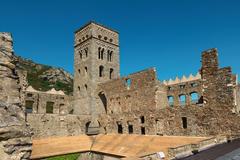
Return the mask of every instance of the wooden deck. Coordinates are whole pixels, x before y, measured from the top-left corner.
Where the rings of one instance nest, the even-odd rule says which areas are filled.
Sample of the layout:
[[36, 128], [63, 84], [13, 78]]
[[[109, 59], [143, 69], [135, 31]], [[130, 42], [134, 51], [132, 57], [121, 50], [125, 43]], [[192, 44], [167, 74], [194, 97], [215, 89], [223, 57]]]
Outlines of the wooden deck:
[[89, 136], [83, 135], [67, 137], [53, 137], [38, 139], [33, 139], [33, 149], [31, 157], [32, 159], [49, 157], [51, 156], [62, 155], [72, 153], [78, 153], [91, 151], [96, 152], [118, 156], [125, 157], [140, 157], [158, 152], [164, 152], [167, 156], [168, 148], [172, 148], [189, 144], [197, 143], [208, 138], [204, 137], [194, 137], [172, 136], [156, 136], [130, 135], [108, 134], [110, 135], [105, 135]]

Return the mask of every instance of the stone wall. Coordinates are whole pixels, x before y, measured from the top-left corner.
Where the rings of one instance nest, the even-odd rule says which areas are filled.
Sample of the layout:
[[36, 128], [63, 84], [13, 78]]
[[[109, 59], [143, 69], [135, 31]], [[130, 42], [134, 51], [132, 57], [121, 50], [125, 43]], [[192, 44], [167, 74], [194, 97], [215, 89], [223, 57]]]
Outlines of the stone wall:
[[86, 129], [85, 124], [87, 124], [90, 120], [91, 122], [91, 117], [89, 116], [68, 115], [51, 114], [28, 114], [27, 117], [28, 121], [30, 125], [33, 129], [34, 134], [34, 138], [41, 137], [60, 136], [71, 136], [76, 135], [85, 134]]
[[25, 160], [29, 159], [31, 152], [31, 136], [32, 134], [30, 129], [25, 122], [24, 111], [21, 104], [20, 95], [21, 89], [19, 76], [16, 71], [15, 65], [13, 63], [13, 45], [12, 38], [10, 33], [6, 33], [0, 32], [0, 92], [0, 156], [2, 160]]
[[37, 113], [41, 114], [47, 113], [47, 109], [48, 103], [52, 103], [53, 108], [52, 111], [53, 114], [68, 114], [72, 112], [71, 102], [72, 98], [71, 96], [59, 94], [54, 94], [43, 92], [37, 91], [33, 92], [29, 91], [25, 91], [24, 93], [25, 99], [25, 107], [33, 108], [32, 109], [31, 113]]

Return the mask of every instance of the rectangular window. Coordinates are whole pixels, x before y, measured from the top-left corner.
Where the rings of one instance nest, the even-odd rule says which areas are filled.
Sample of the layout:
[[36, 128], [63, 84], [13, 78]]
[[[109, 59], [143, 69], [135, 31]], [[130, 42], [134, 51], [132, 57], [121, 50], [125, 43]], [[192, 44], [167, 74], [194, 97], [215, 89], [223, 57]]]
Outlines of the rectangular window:
[[145, 135], [145, 127], [141, 127], [141, 134], [144, 135]]
[[187, 118], [186, 117], [182, 117], [182, 124], [184, 129], [187, 129]]
[[118, 133], [121, 134], [123, 133], [123, 129], [121, 124], [118, 124]]
[[32, 101], [26, 101], [25, 103], [26, 113], [32, 113], [33, 109], [33, 106], [34, 102]]
[[46, 113], [53, 113], [53, 110], [54, 102], [47, 102], [46, 107]]
[[133, 134], [133, 125], [128, 125], [128, 128], [129, 134]]

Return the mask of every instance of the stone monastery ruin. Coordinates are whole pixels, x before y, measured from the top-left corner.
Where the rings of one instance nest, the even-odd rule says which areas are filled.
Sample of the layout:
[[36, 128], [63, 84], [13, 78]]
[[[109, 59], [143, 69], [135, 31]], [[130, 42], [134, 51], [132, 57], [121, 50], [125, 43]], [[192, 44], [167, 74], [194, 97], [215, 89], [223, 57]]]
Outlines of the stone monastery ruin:
[[[125, 77], [120, 77], [119, 52], [119, 35], [117, 31], [108, 28], [94, 22], [90, 22], [75, 32], [74, 55], [74, 87], [73, 96], [66, 95], [61, 91], [51, 90], [46, 92], [38, 91], [28, 85], [25, 72], [14, 71], [15, 75], [20, 77], [18, 82], [20, 87], [16, 90], [12, 91], [12, 84], [0, 83], [0, 100], [7, 102], [13, 102], [11, 95], [16, 93], [13, 91], [20, 91], [20, 101], [26, 112], [26, 120], [30, 125], [33, 130], [34, 137], [65, 136], [84, 134], [90, 135], [115, 133], [120, 134], [163, 135], [207, 136], [222, 135], [234, 135], [238, 134], [240, 127], [239, 123], [240, 119], [239, 115], [240, 107], [240, 93], [236, 75], [232, 73], [231, 67], [220, 68], [219, 65], [217, 49], [211, 49], [203, 52], [201, 59], [202, 65], [197, 74], [162, 82], [157, 79], [155, 67], [131, 74]], [[0, 33], [0, 65], [1, 73], [5, 66], [10, 66], [5, 63], [4, 56], [5, 52], [13, 53], [13, 41], [10, 33]], [[4, 78], [1, 74], [0, 80]]]

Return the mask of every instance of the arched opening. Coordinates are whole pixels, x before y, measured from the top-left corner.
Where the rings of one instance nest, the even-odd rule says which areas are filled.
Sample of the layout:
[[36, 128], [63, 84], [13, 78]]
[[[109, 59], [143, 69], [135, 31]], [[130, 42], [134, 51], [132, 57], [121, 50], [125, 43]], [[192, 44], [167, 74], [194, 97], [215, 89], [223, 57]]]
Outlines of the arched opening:
[[100, 59], [102, 59], [103, 61], [104, 55], [104, 48], [102, 48], [101, 51], [101, 55]]
[[79, 53], [80, 59], [82, 59], [82, 53]]
[[118, 134], [123, 134], [123, 128], [121, 123], [117, 122]]
[[98, 59], [101, 59], [101, 47], [99, 47], [98, 50]]
[[182, 94], [183, 95], [179, 95], [179, 99], [180, 103], [181, 106], [185, 106], [186, 104], [186, 95]]
[[105, 111], [106, 114], [107, 112], [107, 99], [104, 93], [102, 92], [101, 91], [98, 95], [101, 101], [101, 105], [102, 105]]
[[197, 92], [192, 92], [191, 94], [190, 92], [191, 100], [191, 104], [197, 104], [199, 100], [199, 96]]
[[114, 69], [110, 68], [110, 73], [109, 78], [112, 79], [113, 75]]
[[85, 134], [88, 134], [89, 128], [89, 124], [90, 126], [91, 121], [90, 121], [86, 123], [85, 126]]
[[131, 89], [130, 88], [132, 81], [129, 77], [128, 80], [127, 78], [125, 84], [127, 87], [127, 89]]
[[171, 105], [171, 108], [174, 104], [174, 97], [172, 96], [168, 96], [168, 101], [170, 107]]
[[88, 70], [87, 66], [86, 68], [85, 66], [85, 74], [87, 74]]
[[86, 48], [84, 49], [86, 58], [88, 57], [88, 48]]
[[129, 134], [133, 134], [133, 125], [129, 124], [128, 125], [128, 130]]
[[104, 75], [104, 67], [103, 66], [99, 66], [99, 77], [103, 77]]

